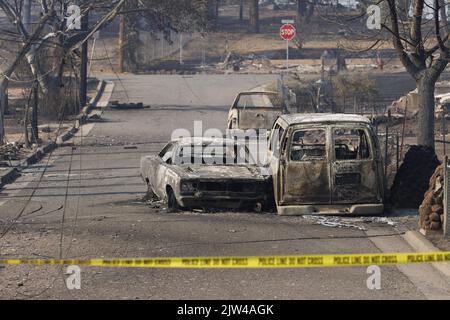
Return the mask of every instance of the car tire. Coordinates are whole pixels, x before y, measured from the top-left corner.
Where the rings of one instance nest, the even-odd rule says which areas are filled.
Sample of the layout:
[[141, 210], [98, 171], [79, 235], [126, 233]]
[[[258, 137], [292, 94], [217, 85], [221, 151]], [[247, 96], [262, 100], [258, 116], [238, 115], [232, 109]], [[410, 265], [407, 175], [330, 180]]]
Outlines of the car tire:
[[169, 213], [170, 212], [176, 212], [180, 211], [181, 208], [177, 200], [174, 192], [172, 191], [174, 190], [169, 189], [168, 192], [167, 196], [168, 202], [167, 200], [168, 206]]

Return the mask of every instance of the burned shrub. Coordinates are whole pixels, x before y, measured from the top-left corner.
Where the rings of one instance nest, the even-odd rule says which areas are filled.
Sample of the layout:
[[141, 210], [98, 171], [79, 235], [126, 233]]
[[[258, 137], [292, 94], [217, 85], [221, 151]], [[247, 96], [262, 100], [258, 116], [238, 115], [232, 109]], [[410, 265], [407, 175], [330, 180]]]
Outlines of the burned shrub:
[[391, 189], [390, 198], [391, 203], [394, 207], [401, 208], [418, 208], [424, 199], [424, 195], [429, 186], [430, 177], [431, 177], [436, 168], [440, 163], [433, 149], [425, 146], [412, 146], [406, 154], [404, 160], [395, 177], [393, 185]]

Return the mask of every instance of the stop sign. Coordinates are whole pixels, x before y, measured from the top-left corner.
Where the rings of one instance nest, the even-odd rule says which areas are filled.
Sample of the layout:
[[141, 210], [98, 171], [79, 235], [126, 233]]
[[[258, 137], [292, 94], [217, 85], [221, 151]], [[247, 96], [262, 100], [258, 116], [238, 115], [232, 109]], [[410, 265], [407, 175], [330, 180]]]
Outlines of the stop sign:
[[290, 41], [294, 39], [296, 35], [296, 28], [291, 24], [284, 24], [280, 29], [280, 35], [283, 40], [285, 40]]

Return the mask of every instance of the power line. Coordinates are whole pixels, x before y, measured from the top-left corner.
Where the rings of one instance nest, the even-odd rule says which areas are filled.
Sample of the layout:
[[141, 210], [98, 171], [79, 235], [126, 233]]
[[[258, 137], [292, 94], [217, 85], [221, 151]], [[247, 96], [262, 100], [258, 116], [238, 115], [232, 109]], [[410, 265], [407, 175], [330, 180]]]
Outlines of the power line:
[[127, 102], [130, 102], [130, 99], [127, 91], [121, 79], [118, 74], [115, 70], [109, 55], [108, 50], [105, 43], [103, 39], [101, 39], [102, 41], [106, 56], [107, 56], [107, 59], [109, 62], [111, 69], [116, 76], [120, 84], [123, 89], [127, 99]]

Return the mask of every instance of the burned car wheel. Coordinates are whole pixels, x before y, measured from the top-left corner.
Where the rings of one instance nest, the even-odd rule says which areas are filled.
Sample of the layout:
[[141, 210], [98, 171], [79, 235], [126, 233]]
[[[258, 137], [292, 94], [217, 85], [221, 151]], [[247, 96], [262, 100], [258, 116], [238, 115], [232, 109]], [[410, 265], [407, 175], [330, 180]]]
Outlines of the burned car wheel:
[[168, 206], [168, 210], [171, 212], [176, 212], [181, 210], [182, 209], [178, 202], [172, 189], [169, 188], [167, 192]]

